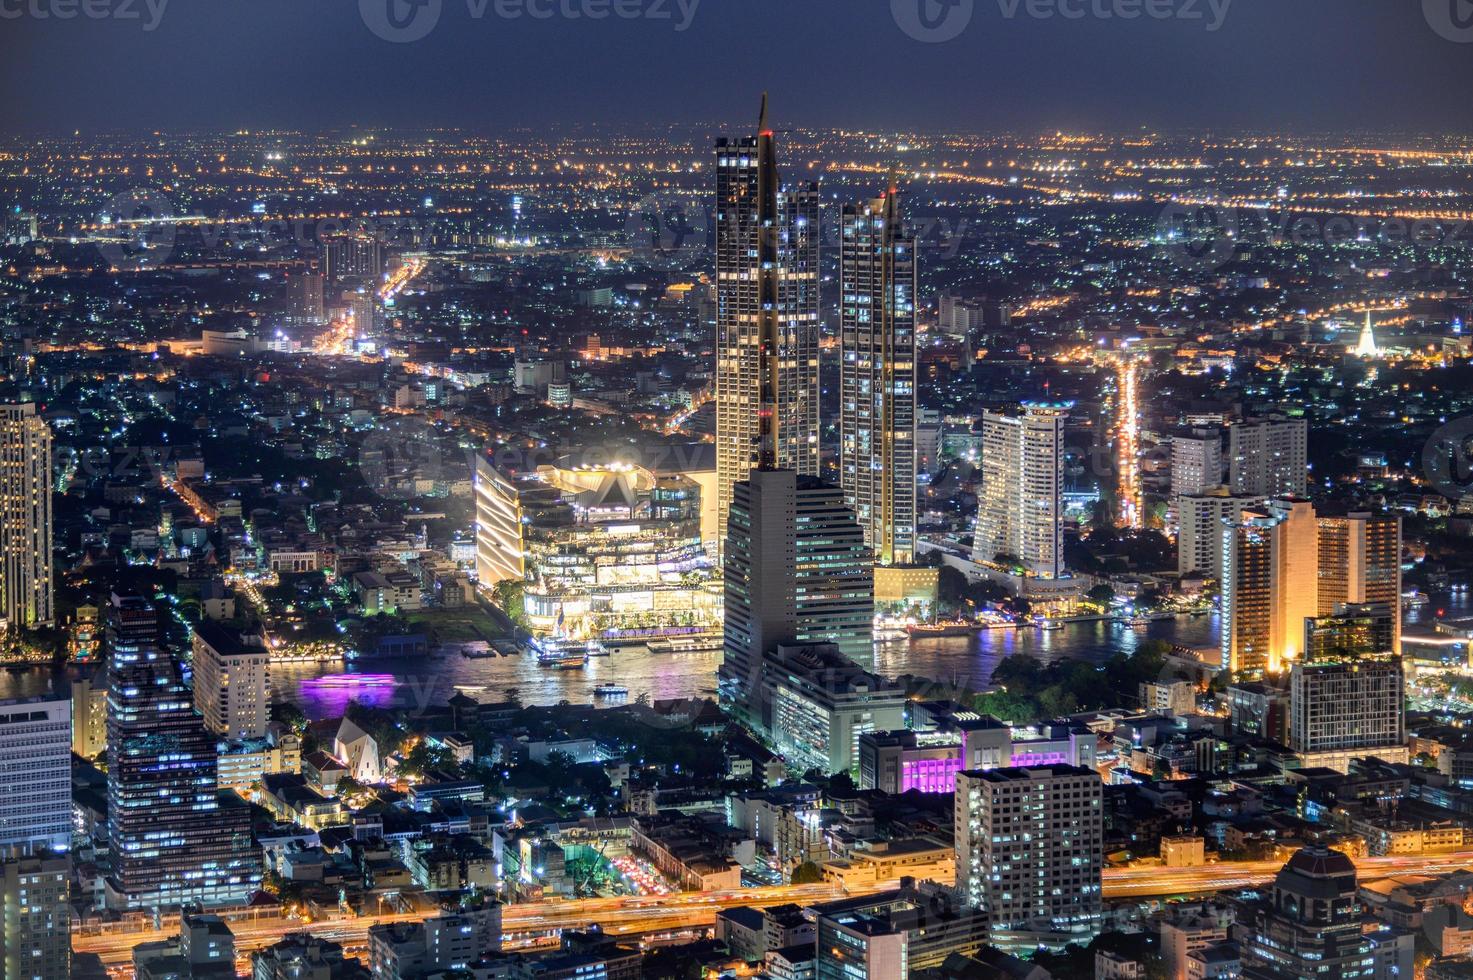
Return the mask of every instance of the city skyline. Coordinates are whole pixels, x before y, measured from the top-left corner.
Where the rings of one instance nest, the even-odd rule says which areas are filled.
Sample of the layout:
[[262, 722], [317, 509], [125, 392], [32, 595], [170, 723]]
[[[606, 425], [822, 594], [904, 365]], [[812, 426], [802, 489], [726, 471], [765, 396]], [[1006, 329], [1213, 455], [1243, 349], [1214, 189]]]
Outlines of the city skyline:
[[1304, 980], [1464, 980], [1473, 974], [1473, 135], [1462, 104], [1473, 75], [1473, 0], [382, 0], [235, 7], [156, 0], [0, 0], [0, 270], [0, 980], [545, 980], [744, 976], [759, 980]]

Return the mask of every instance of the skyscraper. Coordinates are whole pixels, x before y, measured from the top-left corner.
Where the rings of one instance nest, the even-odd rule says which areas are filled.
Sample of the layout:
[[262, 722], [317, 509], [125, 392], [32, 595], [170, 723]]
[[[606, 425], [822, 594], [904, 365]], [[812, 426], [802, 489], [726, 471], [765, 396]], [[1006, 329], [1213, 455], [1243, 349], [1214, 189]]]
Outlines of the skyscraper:
[[881, 564], [909, 564], [914, 558], [917, 495], [915, 351], [916, 260], [914, 237], [905, 230], [899, 212], [898, 192], [893, 182], [885, 196], [863, 204], [846, 206], [842, 214], [840, 332], [840, 483], [870, 546]]
[[248, 807], [222, 804], [217, 789], [217, 743], [193, 708], [192, 694], [177, 660], [160, 647], [156, 609], [140, 597], [114, 595], [110, 603], [107, 640], [110, 654], [108, 721], [108, 829], [115, 862], [114, 875], [107, 881], [109, 905], [126, 909], [243, 903], [260, 885], [261, 872], [251, 838]]
[[70, 846], [72, 821], [71, 774], [72, 705], [69, 699], [35, 698], [0, 701], [0, 783], [6, 788], [0, 795], [0, 854], [36, 854], [65, 853]]
[[745, 478], [768, 444], [774, 468], [790, 469], [805, 477], [819, 474], [819, 198], [816, 184], [805, 184], [786, 190], [780, 188], [773, 131], [768, 127], [765, 95], [756, 136], [716, 141], [716, 281], [717, 291], [715, 387], [719, 540], [723, 540], [735, 484]]
[[1290, 681], [1291, 717], [1289, 730], [1291, 747], [1301, 758], [1305, 767], [1323, 767], [1348, 772], [1351, 758], [1374, 755], [1390, 762], [1408, 762], [1404, 716], [1405, 688], [1403, 669], [1399, 658], [1390, 656], [1344, 657], [1333, 660], [1293, 664]]
[[719, 672], [723, 696], [751, 724], [764, 724], [758, 694], [764, 657], [782, 643], [833, 643], [850, 659], [864, 666], [872, 663], [873, 583], [870, 555], [861, 531], [838, 488], [788, 470], [757, 469], [735, 485], [723, 561], [725, 620], [724, 658]]
[[973, 558], [980, 563], [1019, 564], [1028, 576], [1055, 580], [1064, 574], [1062, 529], [1063, 523], [1063, 435], [1070, 404], [1024, 402], [1018, 415], [984, 412], [982, 442], [983, 487], [979, 495]]
[[0, 976], [8, 980], [69, 980], [71, 953], [70, 939], [71, 913], [69, 905], [70, 860], [65, 856], [16, 857], [0, 863]]
[[1307, 493], [1308, 465], [1307, 461], [1308, 423], [1303, 420], [1274, 419], [1258, 421], [1244, 421], [1229, 427], [1229, 485], [1234, 493], [1260, 497], [1303, 496]]
[[1089, 768], [1059, 765], [960, 772], [956, 780], [954, 827], [957, 889], [965, 900], [988, 915], [992, 944], [1011, 949], [1090, 941], [1102, 925], [1103, 791], [1099, 775]]
[[1171, 488], [1173, 498], [1200, 495], [1224, 483], [1222, 437], [1220, 429], [1194, 429], [1172, 437]]
[[1379, 516], [1364, 512], [1356, 512], [1343, 517], [1322, 517], [1318, 518], [1319, 538], [1318, 615], [1333, 615], [1344, 605], [1381, 605], [1392, 612], [1393, 652], [1401, 651], [1401, 519], [1394, 515]]
[[0, 619], [13, 626], [48, 625], [54, 621], [52, 546], [52, 439], [50, 427], [37, 415], [34, 403], [0, 405], [0, 577]]
[[192, 641], [194, 703], [210, 732], [225, 739], [247, 739], [265, 737], [269, 722], [269, 652], [259, 636], [242, 636], [239, 632], [213, 622], [205, 621], [196, 625]]
[[1183, 574], [1202, 573], [1215, 577], [1220, 574], [1223, 543], [1223, 522], [1237, 520], [1243, 511], [1256, 503], [1255, 498], [1233, 496], [1223, 487], [1219, 486], [1203, 494], [1176, 496], [1175, 503], [1178, 531], [1178, 571]]
[[333, 283], [349, 278], [361, 280], [368, 284], [376, 283], [383, 273], [384, 265], [382, 246], [373, 234], [365, 232], [348, 232], [328, 237], [322, 242], [323, 266], [326, 282]]
[[1319, 538], [1313, 505], [1307, 500], [1287, 498], [1271, 501], [1262, 509], [1242, 511], [1238, 519], [1224, 522], [1221, 576], [1223, 620], [1223, 666], [1235, 673], [1276, 673], [1301, 655], [1305, 633], [1305, 620], [1318, 614]]

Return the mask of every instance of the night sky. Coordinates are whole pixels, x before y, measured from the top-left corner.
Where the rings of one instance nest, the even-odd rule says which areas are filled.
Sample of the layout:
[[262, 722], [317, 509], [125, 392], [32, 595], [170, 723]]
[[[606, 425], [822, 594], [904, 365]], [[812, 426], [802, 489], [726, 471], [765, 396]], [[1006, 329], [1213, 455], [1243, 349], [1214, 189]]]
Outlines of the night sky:
[[[686, 30], [677, 30], [694, 0], [486, 0], [479, 20], [471, 15], [475, 0], [84, 0], [134, 18], [38, 19], [29, 10], [65, 11], [83, 0], [0, 0], [0, 124], [5, 132], [446, 125], [494, 134], [509, 128], [592, 122], [620, 125], [748, 123], [763, 87], [771, 90], [777, 125], [983, 131], [1285, 129], [1308, 133], [1359, 130], [1467, 133], [1473, 126], [1473, 28], [1459, 35], [1454, 14], [1473, 20], [1473, 2], [1462, 0], [1231, 0], [1219, 30], [1209, 31], [1224, 0], [1015, 0], [893, 0], [839, 0], [700, 0]], [[944, 2], [974, 5], [960, 36], [941, 44], [913, 40], [897, 24], [916, 24], [921, 3], [942, 32], [952, 29]], [[392, 44], [369, 31], [366, 20], [387, 21], [386, 3], [415, 31], [433, 11], [409, 3], [440, 4], [438, 21], [424, 40]], [[1172, 17], [1124, 20], [1112, 13], [1153, 5]], [[604, 20], [567, 19], [558, 7], [608, 9]], [[621, 3], [655, 17], [621, 18], [610, 7]], [[521, 4], [549, 4], [554, 16], [537, 20]], [[497, 15], [497, 4], [514, 4], [515, 19]], [[155, 28], [151, 9], [167, 2]], [[1072, 20], [1056, 4], [1084, 13]], [[1030, 5], [1052, 16], [1029, 16]]]

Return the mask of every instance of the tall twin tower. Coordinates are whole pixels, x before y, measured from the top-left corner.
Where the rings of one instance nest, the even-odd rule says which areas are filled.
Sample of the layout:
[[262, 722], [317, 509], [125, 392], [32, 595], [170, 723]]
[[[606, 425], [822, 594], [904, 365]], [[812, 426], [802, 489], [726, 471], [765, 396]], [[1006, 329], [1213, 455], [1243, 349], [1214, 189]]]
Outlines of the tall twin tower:
[[[790, 470], [801, 476], [818, 476], [820, 464], [820, 252], [819, 189], [814, 182], [780, 185], [774, 140], [764, 97], [756, 136], [717, 140], [716, 182], [717, 369], [715, 383], [719, 521], [724, 542], [735, 485], [755, 468]], [[901, 219], [894, 181], [880, 198], [843, 208], [840, 227], [840, 481], [846, 504], [853, 510], [867, 545], [881, 564], [907, 564], [913, 561], [916, 523], [915, 372], [916, 248]]]

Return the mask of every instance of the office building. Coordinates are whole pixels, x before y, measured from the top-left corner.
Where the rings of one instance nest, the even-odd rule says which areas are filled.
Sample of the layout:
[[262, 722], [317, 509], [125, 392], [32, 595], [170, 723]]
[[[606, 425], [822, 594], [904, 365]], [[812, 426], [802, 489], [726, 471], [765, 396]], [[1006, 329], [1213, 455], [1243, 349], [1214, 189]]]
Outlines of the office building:
[[224, 905], [245, 902], [259, 886], [262, 874], [250, 832], [250, 809], [231, 795], [224, 805], [217, 790], [217, 744], [194, 707], [192, 694], [177, 660], [159, 645], [157, 610], [140, 597], [114, 595], [108, 611], [107, 639], [110, 659], [108, 714], [108, 833], [114, 857], [114, 874], [106, 881], [109, 906], [122, 909], [171, 908], [187, 904]]
[[1281, 671], [1288, 662], [1299, 659], [1304, 639], [1304, 621], [1318, 614], [1319, 538], [1313, 505], [1303, 499], [1280, 499], [1261, 509], [1242, 510], [1238, 518], [1223, 524], [1222, 571], [1220, 575], [1223, 614], [1222, 665], [1230, 671], [1253, 676]]
[[1224, 522], [1238, 521], [1243, 511], [1260, 503], [1252, 498], [1232, 496], [1225, 488], [1219, 487], [1200, 494], [1177, 496], [1174, 501], [1178, 531], [1178, 571], [1184, 575], [1195, 573], [1216, 577], [1221, 574]]
[[1307, 454], [1308, 424], [1305, 420], [1276, 420], [1245, 421], [1229, 426], [1229, 486], [1234, 494], [1258, 497], [1304, 496], [1307, 492], [1308, 468]]
[[326, 238], [322, 243], [323, 267], [326, 281], [335, 284], [346, 279], [354, 279], [374, 284], [382, 276], [384, 269], [382, 246], [372, 234], [361, 232], [348, 232]]
[[987, 920], [981, 910], [961, 903], [951, 889], [935, 883], [903, 878], [899, 889], [862, 898], [849, 899], [815, 906], [817, 939], [816, 980], [852, 980], [856, 978], [905, 978], [915, 971], [937, 968], [952, 954], [972, 955], [988, 944]]
[[260, 634], [244, 634], [217, 623], [205, 621], [196, 625], [192, 641], [193, 693], [195, 705], [210, 732], [227, 740], [264, 738], [269, 722], [270, 684], [269, 652]]
[[840, 332], [840, 483], [878, 563], [905, 565], [913, 561], [917, 515], [916, 364], [915, 336], [916, 260], [914, 237], [905, 230], [899, 212], [899, 194], [893, 183], [886, 195], [863, 204], [846, 206], [842, 212]]
[[1092, 769], [1063, 765], [959, 772], [956, 783], [954, 840], [957, 853], [957, 888], [965, 902], [982, 910], [988, 919], [992, 944], [1009, 950], [1089, 941], [1100, 931], [1102, 919], [1103, 816], [1101, 779]]
[[[1364, 611], [1378, 607], [1391, 615], [1392, 652], [1400, 652], [1401, 535], [1399, 518], [1357, 514], [1344, 517], [1317, 517], [1310, 502], [1296, 498], [1275, 498], [1260, 508], [1247, 508], [1223, 524], [1222, 551], [1223, 664], [1232, 670], [1252, 675], [1283, 670], [1290, 662], [1302, 659], [1309, 637], [1305, 621], [1341, 615], [1346, 609]], [[1333, 625], [1326, 620], [1320, 630], [1354, 630], [1354, 624]]]
[[[1399, 611], [1402, 591], [1401, 551], [1402, 537], [1400, 516], [1381, 516], [1359, 511], [1343, 517], [1326, 516], [1318, 518], [1319, 536], [1318, 616], [1334, 615], [1344, 605], [1379, 605], [1389, 610]], [[1401, 616], [1391, 616], [1393, 635], [1391, 651], [1401, 653]]]
[[1405, 677], [1399, 657], [1351, 656], [1336, 660], [1322, 659], [1315, 662], [1293, 664], [1290, 677], [1290, 705], [1289, 744], [1305, 766], [1331, 768], [1348, 773], [1351, 758], [1373, 756], [1392, 763], [1409, 761], [1405, 725]]
[[52, 484], [52, 435], [49, 425], [36, 414], [36, 405], [27, 403], [0, 406], [0, 577], [0, 619], [9, 626], [28, 627], [50, 625], [55, 619], [54, 604]]
[[0, 862], [0, 900], [3, 931], [0, 936], [0, 974], [5, 980], [68, 980], [71, 976], [71, 911], [69, 903], [70, 861], [66, 855], [55, 856], [13, 857]]
[[873, 664], [873, 580], [870, 553], [840, 489], [789, 470], [757, 469], [735, 486], [723, 562], [724, 604], [724, 654], [719, 676], [723, 697], [743, 719], [766, 730], [770, 719], [760, 704], [762, 659], [780, 644], [834, 644], [842, 654], [862, 666]]
[[763, 701], [771, 715], [767, 731], [777, 751], [798, 771], [817, 769], [826, 774], [858, 769], [860, 737], [868, 733], [903, 728], [906, 700], [904, 689], [860, 668], [831, 645], [781, 645], [764, 656]]
[[1412, 975], [1411, 944], [1377, 943], [1374, 933], [1366, 932], [1358, 896], [1355, 864], [1344, 853], [1319, 846], [1301, 848], [1278, 872], [1269, 895], [1244, 911], [1237, 928], [1244, 977], [1253, 980], [1298, 980], [1307, 976], [1327, 980], [1370, 980], [1381, 976]]
[[287, 315], [294, 322], [309, 326], [326, 322], [326, 276], [314, 268], [307, 268], [299, 271], [294, 270], [285, 274], [287, 285]]
[[1056, 580], [1064, 575], [1063, 548], [1063, 437], [1070, 404], [1024, 403], [1017, 414], [983, 413], [981, 472], [984, 480], [979, 496], [973, 557], [976, 562], [997, 565], [1025, 576]]
[[819, 201], [817, 185], [807, 184], [784, 190], [779, 184], [774, 135], [768, 124], [765, 95], [756, 136], [716, 141], [716, 366], [715, 389], [719, 539], [723, 542], [735, 485], [746, 478], [765, 448], [771, 452], [770, 466], [816, 477], [819, 469]]
[[33, 854], [66, 853], [70, 847], [72, 824], [71, 776], [72, 705], [69, 699], [39, 698], [0, 701], [0, 787], [0, 854]]
[[1219, 429], [1194, 429], [1173, 436], [1171, 442], [1171, 491], [1174, 499], [1189, 496], [1200, 496], [1224, 484], [1223, 436]]

